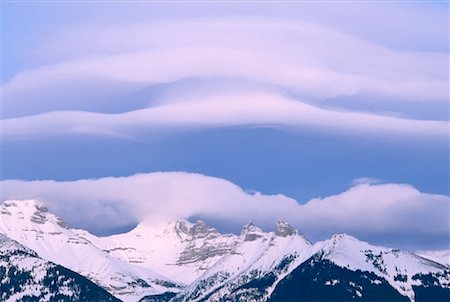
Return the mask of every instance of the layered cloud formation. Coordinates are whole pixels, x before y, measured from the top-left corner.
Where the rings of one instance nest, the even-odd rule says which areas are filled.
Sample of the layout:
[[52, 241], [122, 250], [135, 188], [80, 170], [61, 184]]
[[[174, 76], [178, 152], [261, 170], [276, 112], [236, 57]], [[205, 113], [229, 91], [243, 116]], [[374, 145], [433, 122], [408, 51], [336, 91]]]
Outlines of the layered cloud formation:
[[3, 189], [2, 199], [16, 199], [37, 198], [46, 202], [48, 206], [74, 226], [83, 227], [95, 232], [110, 232], [143, 221], [147, 223], [158, 223], [183, 218], [201, 217], [219, 226], [225, 220], [228, 226], [238, 230], [242, 225], [251, 221], [267, 229], [271, 229], [277, 220], [287, 220], [313, 240], [321, 239], [335, 233], [346, 232], [372, 242], [406, 248], [444, 248], [448, 245], [449, 231], [448, 227], [450, 198], [446, 196], [423, 193], [408, 185], [400, 184], [373, 184], [361, 183], [340, 194], [322, 198], [313, 199], [303, 204], [283, 195], [266, 195], [256, 192], [247, 192], [230, 182], [222, 179], [180, 172], [140, 174], [127, 177], [92, 179], [66, 182], [5, 180], [0, 183]]
[[[424, 103], [444, 108], [448, 98], [448, 55], [444, 53], [403, 51], [383, 46], [328, 27], [317, 23], [290, 19], [229, 17], [157, 22], [145, 24], [113, 26], [84, 26], [62, 30], [40, 47], [51, 53], [65, 53], [66, 57], [62, 61], [19, 73], [3, 85], [2, 117], [3, 123], [2, 136], [6, 139], [24, 139], [73, 134], [83, 134], [129, 138], [135, 138], [143, 133], [160, 135], [185, 130], [234, 126], [269, 126], [290, 131], [308, 131], [313, 130], [350, 135], [379, 136], [447, 138], [449, 122], [421, 117], [419, 110], [412, 119], [408, 110], [402, 112], [396, 104], [406, 108]], [[387, 112], [355, 111], [355, 107], [375, 98]], [[332, 100], [349, 98], [347, 107]]]
[[43, 3], [5, 3], [4, 28], [5, 77], [1, 81], [1, 135], [2, 178], [55, 179], [40, 181], [3, 180], [0, 184], [5, 198], [40, 198], [73, 226], [82, 226], [96, 232], [112, 232], [138, 222], [200, 217], [234, 230], [250, 220], [268, 229], [278, 219], [288, 220], [314, 240], [339, 232], [347, 232], [375, 243], [425, 250], [447, 247], [449, 235], [448, 224], [449, 196], [424, 193], [407, 184], [384, 184], [377, 178], [359, 178], [352, 182], [353, 187], [343, 193], [302, 203], [285, 196], [250, 193], [225, 180], [196, 174], [174, 173], [137, 174], [127, 177], [88, 179], [111, 175], [117, 176], [158, 170], [189, 170], [231, 179], [242, 186], [269, 192], [281, 192], [294, 196], [305, 196], [301, 186], [310, 190], [308, 197], [337, 192], [354, 177], [369, 175], [395, 182], [408, 182], [425, 191], [448, 194], [449, 107], [448, 4], [368, 2], [354, 3], [291, 2], [190, 4], [134, 3]]

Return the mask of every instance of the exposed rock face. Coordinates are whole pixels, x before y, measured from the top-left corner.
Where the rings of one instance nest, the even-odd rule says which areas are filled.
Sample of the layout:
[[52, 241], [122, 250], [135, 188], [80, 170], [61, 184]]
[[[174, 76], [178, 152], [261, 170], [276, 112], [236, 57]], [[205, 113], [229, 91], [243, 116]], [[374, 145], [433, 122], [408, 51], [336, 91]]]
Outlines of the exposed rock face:
[[[346, 234], [335, 235], [330, 239], [312, 244], [286, 222], [278, 221], [274, 232], [265, 232], [251, 223], [243, 227], [240, 235], [223, 234], [201, 221], [194, 223], [183, 221], [154, 224], [144, 221], [130, 232], [106, 237], [98, 237], [86, 231], [62, 227], [60, 219], [39, 202], [29, 200], [25, 201], [9, 201], [0, 205], [0, 300], [22, 301], [29, 298], [22, 293], [34, 295], [40, 301], [47, 299], [70, 301], [103, 301], [114, 300], [104, 289], [125, 302], [144, 301], [218, 301], [323, 300], [343, 301], [356, 300], [403, 300], [417, 301], [432, 300], [447, 301], [450, 294], [450, 267], [423, 258], [409, 252], [371, 245]], [[66, 293], [84, 293], [81, 297], [73, 294], [66, 298]]]
[[16, 201], [10, 200], [12, 201], [6, 201], [1, 205], [0, 210], [0, 214], [9, 216], [13, 215], [16, 216], [20, 219], [28, 219], [32, 222], [38, 224], [43, 225], [47, 223], [51, 224], [55, 223], [63, 228], [68, 228], [65, 222], [59, 217], [50, 212], [46, 206], [42, 202], [35, 200]]
[[199, 220], [194, 224], [190, 230], [190, 233], [192, 237], [192, 239], [196, 239], [205, 238], [211, 236], [216, 236], [221, 234], [214, 228], [207, 226], [205, 222]]
[[177, 221], [174, 228], [177, 235], [181, 238], [185, 238], [185, 236], [189, 234], [190, 230], [189, 228], [184, 221]]
[[278, 221], [276, 225], [275, 234], [276, 236], [285, 237], [293, 235], [298, 233], [298, 231], [293, 228], [289, 223], [282, 221]]
[[253, 223], [246, 224], [243, 228], [241, 232], [241, 236], [244, 236], [244, 241], [253, 241], [257, 239], [262, 237], [264, 234], [264, 233], [260, 228], [255, 226]]
[[195, 244], [192, 244], [182, 252], [177, 263], [179, 265], [197, 262], [206, 260], [206, 259], [214, 257], [223, 255], [231, 252], [232, 247], [225, 244], [224, 245], [214, 246], [206, 244], [199, 247], [195, 247]]
[[232, 238], [232, 236], [228, 235], [222, 235], [214, 228], [207, 226], [205, 222], [201, 221], [197, 221], [188, 231], [190, 237], [188, 238], [189, 244], [182, 252], [176, 264], [186, 264], [205, 260], [209, 258], [223, 255], [231, 252], [233, 246], [229, 240], [216, 242], [214, 239], [221, 236]]
[[30, 219], [32, 222], [40, 224], [44, 224], [47, 220], [47, 218], [48, 208], [42, 205], [37, 205], [35, 206], [36, 210], [33, 214]]

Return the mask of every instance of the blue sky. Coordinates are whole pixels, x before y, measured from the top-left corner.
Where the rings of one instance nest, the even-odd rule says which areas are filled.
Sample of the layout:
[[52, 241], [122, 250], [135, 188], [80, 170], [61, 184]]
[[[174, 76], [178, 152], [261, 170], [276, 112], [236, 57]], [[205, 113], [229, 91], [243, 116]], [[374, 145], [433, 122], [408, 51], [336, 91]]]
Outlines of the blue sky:
[[[449, 171], [448, 36], [449, 8], [447, 2], [322, 2], [207, 3], [201, 2], [94, 2], [2, 2], [2, 117], [1, 179], [66, 181], [124, 176], [161, 171], [181, 171], [198, 173], [228, 180], [249, 192], [285, 195], [304, 205], [314, 198], [340, 194], [362, 180], [409, 185], [424, 193], [436, 194], [449, 200]], [[74, 223], [107, 233], [109, 228], [97, 228], [89, 223], [74, 219]], [[371, 231], [359, 235], [382, 242], [381, 235]], [[19, 194], [4, 186], [4, 199]], [[193, 211], [190, 216], [213, 217]]]

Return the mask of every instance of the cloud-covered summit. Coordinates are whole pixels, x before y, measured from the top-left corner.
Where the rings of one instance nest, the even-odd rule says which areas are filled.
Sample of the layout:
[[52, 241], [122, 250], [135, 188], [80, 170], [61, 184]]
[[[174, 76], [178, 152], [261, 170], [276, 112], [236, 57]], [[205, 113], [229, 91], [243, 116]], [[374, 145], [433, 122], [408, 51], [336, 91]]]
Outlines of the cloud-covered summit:
[[409, 248], [443, 248], [448, 243], [449, 233], [448, 229], [450, 200], [448, 196], [423, 193], [409, 185], [401, 184], [359, 184], [342, 193], [323, 198], [312, 199], [303, 204], [283, 195], [265, 195], [257, 192], [249, 193], [227, 180], [197, 174], [179, 172], [139, 174], [127, 177], [113, 177], [62, 182], [48, 180], [36, 181], [2, 180], [0, 184], [3, 188], [2, 199], [40, 199], [46, 202], [48, 206], [72, 225], [89, 229], [95, 232], [110, 232], [143, 221], [155, 223], [171, 220], [199, 217], [234, 230], [251, 221], [270, 230], [278, 220], [287, 220], [313, 240], [322, 239], [335, 233], [345, 232], [373, 242]]

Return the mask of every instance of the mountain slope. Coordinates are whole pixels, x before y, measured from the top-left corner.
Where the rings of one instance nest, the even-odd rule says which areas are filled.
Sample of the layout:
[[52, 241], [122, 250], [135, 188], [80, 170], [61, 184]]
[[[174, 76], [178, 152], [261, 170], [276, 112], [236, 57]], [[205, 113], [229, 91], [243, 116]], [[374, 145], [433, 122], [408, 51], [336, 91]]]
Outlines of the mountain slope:
[[316, 245], [319, 249], [316, 255], [320, 255], [322, 259], [326, 259], [339, 266], [347, 268], [351, 270], [359, 270], [367, 272], [371, 272], [384, 279], [401, 294], [415, 300], [415, 288], [424, 286], [424, 276], [430, 275], [436, 278], [442, 288], [450, 289], [450, 270], [445, 266], [412, 253], [384, 247], [374, 246], [348, 235], [342, 234], [340, 235], [335, 235], [329, 240], [322, 242], [318, 242]]
[[94, 244], [106, 251], [112, 256], [132, 264], [155, 271], [170, 279], [183, 284], [190, 284], [221, 258], [231, 252], [237, 241], [237, 236], [232, 234], [221, 234], [215, 229], [208, 226], [202, 221], [198, 221], [194, 224], [187, 221], [178, 221], [156, 226], [142, 223], [128, 233], [93, 239]]
[[295, 232], [284, 237], [271, 233], [265, 233], [253, 226], [246, 226], [240, 237], [241, 241], [230, 255], [225, 256], [197, 280], [170, 301], [314, 301], [347, 301], [351, 300], [372, 301], [419, 301], [428, 300], [447, 301], [450, 296], [450, 272], [447, 267], [408, 252], [374, 246], [345, 234], [333, 236], [331, 239], [311, 245]]
[[[4, 246], [16, 245], [26, 253], [26, 259], [32, 258], [43, 263], [45, 269], [33, 269], [41, 265], [22, 267], [17, 258], [3, 258], [3, 266], [9, 269], [3, 273], [4, 282], [17, 294], [21, 287], [17, 285], [24, 278], [10, 273], [19, 268], [27, 272], [27, 277], [42, 283], [42, 272], [48, 272], [49, 281], [55, 276], [79, 276], [70, 269], [89, 279], [118, 298], [127, 301], [320, 301], [376, 301], [450, 301], [450, 271], [448, 267], [408, 252], [372, 245], [345, 234], [335, 235], [330, 239], [312, 244], [286, 222], [278, 222], [273, 232], [265, 232], [252, 224], [244, 226], [240, 235], [223, 234], [201, 221], [194, 223], [183, 221], [170, 222], [158, 226], [144, 221], [130, 232], [112, 236], [98, 237], [86, 231], [68, 228], [61, 219], [50, 213], [39, 201], [6, 201], [0, 207], [0, 233], [19, 242], [5, 240]], [[58, 295], [58, 287], [66, 294], [66, 284], [78, 285], [68, 282], [51, 289], [51, 294]], [[25, 287], [24, 292], [29, 293], [34, 287]], [[45, 286], [42, 291], [47, 294]]]
[[106, 291], [82, 276], [61, 266], [55, 264], [44, 260], [31, 250], [10, 239], [4, 235], [0, 233], [0, 301], [120, 301]]
[[418, 251], [414, 253], [422, 257], [433, 261], [441, 264], [449, 268], [450, 268], [450, 249], [448, 250], [434, 251]]
[[403, 296], [392, 287], [389, 284], [386, 280], [370, 272], [364, 272], [359, 270], [353, 271], [339, 266], [328, 260], [317, 257], [311, 257], [309, 260], [303, 263], [277, 285], [269, 300], [270, 301], [387, 301], [410, 301], [407, 297]]
[[[252, 224], [244, 226], [235, 246], [230, 254], [226, 255], [197, 280], [175, 297], [173, 301], [220, 301], [224, 299], [239, 300], [253, 299], [259, 301], [266, 299], [270, 294], [273, 286], [298, 263], [303, 261], [303, 255], [312, 245], [287, 223], [278, 222], [275, 232], [266, 233]], [[260, 281], [263, 276], [264, 281]]]
[[5, 201], [0, 207], [0, 232], [15, 240], [36, 252], [40, 257], [68, 268], [86, 277], [104, 288], [115, 296], [125, 301], [135, 301], [146, 295], [163, 293], [167, 291], [178, 291], [180, 286], [148, 269], [129, 264], [113, 257], [93, 244], [81, 234], [89, 234], [85, 231], [81, 232], [68, 228], [62, 220], [48, 211], [42, 203], [34, 200], [25, 201]]

